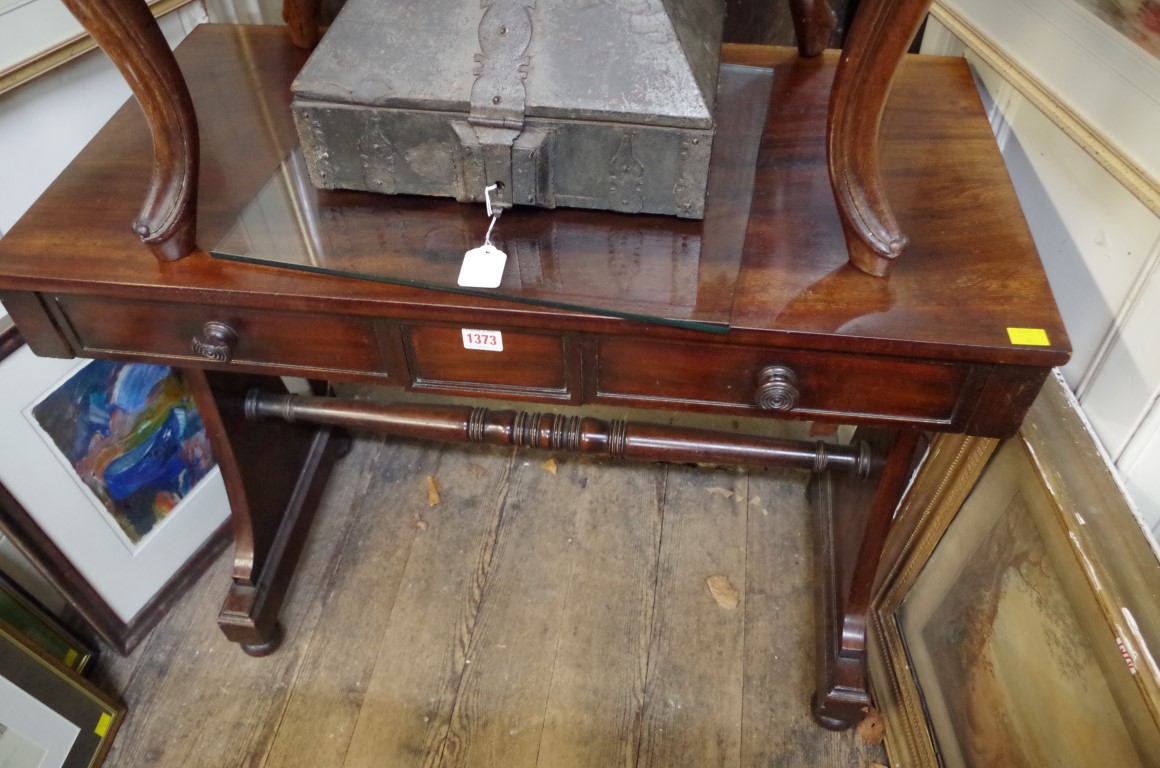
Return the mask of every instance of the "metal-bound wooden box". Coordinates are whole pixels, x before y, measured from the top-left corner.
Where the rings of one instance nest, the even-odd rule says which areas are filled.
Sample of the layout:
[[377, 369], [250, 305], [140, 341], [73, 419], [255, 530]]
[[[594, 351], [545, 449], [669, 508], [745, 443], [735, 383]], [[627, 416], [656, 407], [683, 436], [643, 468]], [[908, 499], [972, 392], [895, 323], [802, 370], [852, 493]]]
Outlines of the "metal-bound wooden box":
[[499, 204], [575, 207], [702, 217], [714, 127], [713, 118], [725, 0], [380, 0], [349, 0], [293, 84], [293, 113], [313, 183], [319, 187], [455, 197], [459, 201], [482, 201], [485, 186], [500, 181]]

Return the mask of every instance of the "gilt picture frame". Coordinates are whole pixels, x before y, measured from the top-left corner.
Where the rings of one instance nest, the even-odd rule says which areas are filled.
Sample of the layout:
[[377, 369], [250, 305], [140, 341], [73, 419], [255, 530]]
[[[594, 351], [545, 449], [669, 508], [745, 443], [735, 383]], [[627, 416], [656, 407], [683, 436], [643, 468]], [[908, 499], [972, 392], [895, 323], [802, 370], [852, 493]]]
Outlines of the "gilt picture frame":
[[993, 440], [950, 435], [938, 436], [899, 510], [879, 579], [871, 617], [870, 675], [875, 698], [887, 724], [887, 748], [892, 765], [928, 768], [986, 764], [1019, 765], [1153, 765], [1160, 748], [1160, 672], [1154, 655], [1160, 646], [1160, 610], [1153, 597], [1160, 589], [1160, 559], [1061, 379], [1052, 376], [1032, 408], [1019, 435], [998, 445]]
[[[0, 333], [0, 429], [6, 436], [0, 444], [0, 527], [106, 642], [120, 653], [128, 653], [163, 616], [171, 602], [214, 560], [229, 540], [229, 505], [220, 471], [215, 467], [177, 494], [161, 487], [147, 487], [166, 511], [138, 537], [130, 536], [92, 487], [92, 465], [74, 466], [40, 423], [48, 419], [35, 411], [93, 361], [39, 358], [24, 345], [14, 326]], [[160, 454], [172, 459], [205, 460], [184, 455], [205, 449], [201, 446], [159, 444], [158, 432], [174, 429], [170, 419], [157, 419], [143, 426], [116, 426], [122, 447], [107, 445], [109, 437], [100, 431], [83, 433], [85, 461], [108, 465], [121, 461], [154, 461]], [[108, 407], [103, 393], [91, 393], [97, 410]], [[196, 418], [187, 402], [182, 402], [180, 420]]]
[[[1151, 0], [933, 0], [930, 17], [922, 47], [924, 53], [965, 55], [986, 65], [1021, 94], [1154, 213], [1160, 216], [1160, 144], [1153, 138], [1160, 119], [1160, 25], [1160, 5]], [[1120, 6], [1132, 6], [1135, 12], [1128, 14]], [[1119, 14], [1121, 22], [1109, 17]]]

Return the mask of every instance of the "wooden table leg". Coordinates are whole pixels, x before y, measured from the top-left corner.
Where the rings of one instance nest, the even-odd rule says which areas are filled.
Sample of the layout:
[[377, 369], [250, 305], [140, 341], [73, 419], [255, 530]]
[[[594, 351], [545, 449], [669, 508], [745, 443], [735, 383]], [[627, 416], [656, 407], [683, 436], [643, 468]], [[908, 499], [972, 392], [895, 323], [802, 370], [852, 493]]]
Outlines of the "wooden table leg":
[[899, 227], [883, 189], [879, 167], [878, 139], [883, 110], [898, 66], [929, 8], [931, 0], [862, 0], [845, 42], [830, 98], [827, 131], [828, 168], [851, 263], [870, 275], [885, 276], [906, 246], [908, 240]]
[[811, 486], [812, 500], [818, 517], [820, 536], [818, 576], [819, 623], [818, 627], [817, 686], [812, 704], [814, 719], [829, 730], [843, 730], [860, 722], [871, 704], [866, 673], [866, 642], [868, 619], [874, 579], [894, 512], [911, 475], [912, 463], [920, 435], [916, 430], [900, 430], [896, 435], [880, 432], [859, 436], [887, 450], [886, 460], [874, 483], [828, 473], [817, 476]]
[[182, 73], [145, 0], [63, 0], [65, 5], [109, 56], [128, 82], [148, 121], [154, 145], [152, 176], [141, 211], [132, 227], [159, 260], [172, 261], [188, 255], [196, 246], [196, 209], [199, 167], [199, 137], [193, 104]]
[[321, 7], [321, 0], [283, 0], [282, 16], [288, 27], [290, 39], [296, 46], [306, 49], [313, 48], [318, 42], [320, 38], [320, 30], [318, 18]]
[[224, 479], [230, 503], [235, 546], [235, 559], [232, 584], [219, 617], [219, 625], [230, 640], [240, 643], [244, 651], [257, 657], [275, 651], [282, 637], [278, 614], [309, 528], [322, 489], [335, 456], [329, 430], [277, 421], [250, 421], [245, 416], [245, 395], [255, 389], [273, 394], [285, 394], [285, 388], [278, 378], [188, 370], [184, 371], [208, 433]]
[[825, 49], [837, 24], [837, 18], [827, 0], [789, 0], [798, 51], [801, 56], [808, 57], [820, 55]]

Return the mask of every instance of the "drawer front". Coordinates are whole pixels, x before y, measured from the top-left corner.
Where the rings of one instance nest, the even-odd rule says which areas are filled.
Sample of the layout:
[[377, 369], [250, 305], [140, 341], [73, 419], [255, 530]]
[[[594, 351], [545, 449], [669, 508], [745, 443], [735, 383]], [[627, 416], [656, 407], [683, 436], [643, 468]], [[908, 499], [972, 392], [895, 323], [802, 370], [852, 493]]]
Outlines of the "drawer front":
[[897, 359], [797, 350], [768, 350], [746, 347], [650, 342], [606, 338], [595, 341], [591, 397], [597, 401], [635, 402], [660, 401], [670, 407], [762, 410], [776, 416], [858, 422], [888, 422], [939, 427], [958, 427], [969, 415], [969, 405], [977, 396], [987, 372], [969, 364], [912, 362]]
[[84, 352], [97, 356], [106, 353], [158, 356], [179, 365], [188, 360], [210, 361], [248, 366], [275, 366], [301, 370], [370, 373], [386, 377], [386, 367], [372, 320], [319, 314], [181, 304], [157, 303], [60, 295], [55, 300]]
[[571, 335], [533, 332], [501, 328], [446, 326], [405, 326], [401, 327], [404, 347], [411, 376], [411, 388], [418, 390], [458, 391], [472, 394], [523, 395], [539, 398], [571, 400], [573, 388], [569, 385], [568, 352], [576, 346]]

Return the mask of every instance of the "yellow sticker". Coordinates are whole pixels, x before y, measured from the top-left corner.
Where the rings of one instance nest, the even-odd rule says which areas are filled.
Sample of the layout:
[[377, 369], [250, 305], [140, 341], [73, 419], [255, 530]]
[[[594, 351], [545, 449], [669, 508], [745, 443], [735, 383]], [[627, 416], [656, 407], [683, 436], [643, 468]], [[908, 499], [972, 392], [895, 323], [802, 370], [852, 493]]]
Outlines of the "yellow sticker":
[[76, 650], [72, 649], [68, 649], [64, 662], [66, 666], [72, 668], [77, 660], [79, 655]]
[[98, 736], [103, 738], [105, 736], [112, 721], [112, 716], [108, 713], [102, 713], [98, 723], [94, 729], [94, 731]]
[[1009, 328], [1007, 330], [1009, 337], [1011, 343], [1015, 345], [1036, 346], [1051, 346], [1045, 330], [1037, 328]]

